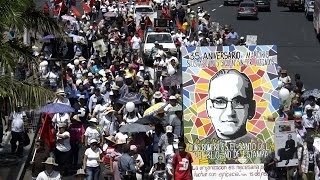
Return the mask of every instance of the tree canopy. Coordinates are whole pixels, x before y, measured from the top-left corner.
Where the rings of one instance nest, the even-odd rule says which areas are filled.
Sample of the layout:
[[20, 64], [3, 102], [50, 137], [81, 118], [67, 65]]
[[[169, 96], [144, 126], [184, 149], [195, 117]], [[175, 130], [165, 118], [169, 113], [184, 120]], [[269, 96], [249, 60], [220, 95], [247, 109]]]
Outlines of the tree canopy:
[[[44, 14], [41, 10], [37, 9], [33, 0], [0, 0], [0, 30], [1, 34], [0, 39], [0, 68], [2, 72], [0, 75], [0, 98], [8, 99], [10, 106], [14, 108], [18, 104], [32, 108], [34, 108], [44, 104], [53, 97], [54, 93], [50, 90], [40, 86], [37, 80], [37, 72], [32, 72], [33, 78], [25, 79], [20, 79], [14, 78], [17, 71], [17, 67], [22, 63], [25, 65], [33, 65], [37, 66], [39, 62], [32, 56], [32, 51], [31, 46], [27, 46], [23, 44], [23, 33], [25, 29], [42, 35], [45, 34], [52, 34], [56, 36], [62, 35], [62, 29], [59, 25], [59, 22], [53, 18]], [[11, 39], [8, 39], [8, 35], [12, 30], [15, 34], [15, 38]]]

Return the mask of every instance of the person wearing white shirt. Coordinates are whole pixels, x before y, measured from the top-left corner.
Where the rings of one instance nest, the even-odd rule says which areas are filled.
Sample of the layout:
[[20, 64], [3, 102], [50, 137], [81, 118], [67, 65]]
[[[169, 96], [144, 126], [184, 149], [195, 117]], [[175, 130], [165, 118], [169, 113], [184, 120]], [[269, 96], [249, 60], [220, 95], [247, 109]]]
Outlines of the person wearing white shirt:
[[100, 89], [95, 89], [94, 92], [94, 94], [90, 97], [88, 105], [88, 107], [90, 115], [92, 115], [94, 109], [99, 99], [103, 100], [103, 97], [100, 92]]
[[139, 38], [139, 34], [137, 33], [135, 33], [134, 37], [131, 39], [132, 49], [137, 52], [139, 52], [141, 43], [142, 42], [140, 36]]
[[[23, 151], [24, 129], [24, 120], [26, 117], [26, 116], [25, 112], [22, 111], [21, 106], [18, 106], [16, 111], [12, 113], [11, 114], [9, 118], [9, 130], [11, 130], [11, 133], [12, 137], [10, 142], [11, 146], [11, 153], [15, 153], [19, 156], [21, 156], [23, 155]], [[17, 143], [18, 141], [18, 145], [17, 147]]]
[[304, 110], [304, 114], [306, 114], [306, 112], [308, 109], [312, 109], [314, 114], [318, 111], [319, 111], [320, 108], [319, 105], [315, 104], [315, 102], [311, 102], [310, 104], [306, 105]]
[[83, 169], [85, 169], [88, 176], [87, 177], [88, 180], [99, 180], [101, 168], [100, 170], [100, 164], [102, 161], [102, 150], [98, 147], [98, 143], [97, 140], [93, 139], [91, 140], [90, 141], [90, 147], [85, 150], [83, 161]]
[[89, 121], [90, 124], [89, 127], [87, 127], [84, 134], [85, 138], [85, 144], [86, 148], [88, 146], [90, 141], [93, 139], [98, 140], [96, 141], [102, 145], [103, 145], [104, 141], [103, 134], [104, 133], [100, 131], [98, 127], [98, 120], [95, 118], [91, 118]]
[[313, 115], [313, 111], [312, 109], [308, 109], [306, 112], [306, 114], [302, 116], [302, 123], [306, 130], [307, 130], [308, 134], [312, 131], [316, 129], [318, 124], [318, 123], [314, 117]]
[[115, 109], [114, 111], [112, 107], [108, 107], [105, 111], [105, 117], [100, 120], [99, 125], [103, 128], [105, 135], [112, 135], [116, 134], [116, 129], [114, 128], [116, 128], [115, 124], [117, 121], [117, 119], [115, 115], [114, 116]]
[[63, 174], [68, 174], [68, 167], [71, 163], [71, 151], [70, 138], [70, 134], [67, 130], [66, 132], [67, 124], [65, 123], [60, 123], [58, 126], [58, 131], [56, 135], [56, 147], [54, 152], [55, 156], [56, 159], [59, 166], [60, 172], [63, 172]]
[[169, 104], [164, 108], [164, 112], [165, 110], [166, 112], [171, 108], [177, 106], [177, 100], [175, 96], [170, 96], [169, 99]]
[[104, 15], [106, 12], [107, 14], [108, 6], [104, 3], [102, 3], [102, 5], [100, 7], [102, 15]]
[[104, 104], [103, 106], [102, 102], [103, 104], [103, 99], [99, 98], [95, 107], [93, 111], [92, 116], [93, 117], [97, 118], [99, 122], [103, 119], [106, 114], [105, 111], [108, 107], [108, 104]]
[[71, 123], [70, 116], [68, 113], [57, 113], [53, 116], [52, 121], [52, 122], [55, 128], [57, 129], [57, 128], [59, 124], [63, 123], [67, 124], [68, 127]]
[[132, 145], [130, 146], [130, 150], [133, 154], [132, 157], [135, 161], [136, 163], [135, 168], [136, 166], [136, 180], [142, 180], [142, 172], [141, 168], [144, 166], [144, 162], [140, 154], [138, 153], [137, 152], [137, 147], [136, 145]]
[[54, 170], [53, 171], [54, 167], [54, 166], [58, 166], [59, 165], [55, 163], [55, 159], [53, 157], [49, 157], [45, 162], [43, 162], [45, 165], [45, 170], [39, 173], [36, 179], [37, 180], [61, 180], [61, 176], [60, 173]]
[[182, 38], [184, 34], [182, 33], [180, 29], [178, 29], [176, 34], [175, 35], [176, 40], [179, 40], [177, 41], [182, 42]]
[[49, 81], [49, 83], [50, 87], [54, 89], [55, 88], [57, 87], [57, 83], [59, 79], [60, 78], [58, 73], [55, 68], [54, 66], [52, 69], [52, 70], [47, 73], [47, 74], [43, 77]]
[[206, 14], [202, 11], [204, 10], [200, 10], [199, 14], [198, 12], [198, 17], [199, 19], [204, 18], [202, 17]]
[[109, 4], [108, 8], [108, 12], [114, 12], [114, 8], [113, 8], [112, 4]]

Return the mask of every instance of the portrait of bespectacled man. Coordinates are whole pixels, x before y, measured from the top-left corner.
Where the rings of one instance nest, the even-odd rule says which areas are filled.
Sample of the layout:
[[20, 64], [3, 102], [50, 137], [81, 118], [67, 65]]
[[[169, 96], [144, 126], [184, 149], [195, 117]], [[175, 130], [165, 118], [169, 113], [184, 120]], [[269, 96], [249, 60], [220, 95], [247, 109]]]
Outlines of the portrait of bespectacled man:
[[234, 140], [242, 137], [247, 134], [246, 125], [247, 121], [252, 119], [255, 115], [256, 103], [253, 97], [254, 94], [252, 84], [250, 80], [246, 74], [242, 73], [235, 69], [222, 69], [215, 74], [211, 79], [209, 83], [208, 96], [206, 103], [207, 114], [211, 121], [215, 129], [216, 135], [219, 139], [224, 140]]

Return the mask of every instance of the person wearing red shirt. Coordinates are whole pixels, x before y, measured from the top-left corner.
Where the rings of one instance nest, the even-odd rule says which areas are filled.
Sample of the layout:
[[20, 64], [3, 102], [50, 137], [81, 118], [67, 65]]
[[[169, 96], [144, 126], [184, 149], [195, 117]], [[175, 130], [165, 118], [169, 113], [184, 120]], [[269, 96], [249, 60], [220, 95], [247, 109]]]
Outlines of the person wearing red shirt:
[[176, 153], [173, 157], [172, 165], [174, 174], [174, 180], [191, 180], [193, 179], [192, 172], [192, 164], [193, 160], [191, 154], [185, 151], [186, 147], [186, 144], [183, 142], [179, 142], [178, 146], [179, 152]]

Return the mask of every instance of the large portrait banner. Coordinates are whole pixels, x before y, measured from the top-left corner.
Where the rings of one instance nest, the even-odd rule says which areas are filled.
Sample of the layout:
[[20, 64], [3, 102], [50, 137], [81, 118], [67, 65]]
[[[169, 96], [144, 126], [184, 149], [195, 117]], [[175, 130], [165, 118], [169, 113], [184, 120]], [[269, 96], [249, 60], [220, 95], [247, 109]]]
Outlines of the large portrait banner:
[[256, 179], [266, 179], [268, 175], [264, 172], [262, 162], [267, 156], [269, 152], [274, 150], [274, 121], [269, 121], [270, 116], [276, 118], [279, 105], [278, 91], [276, 89], [278, 85], [278, 75], [276, 66], [277, 62], [277, 47], [274, 45], [254, 45], [252, 46], [194, 47], [185, 47], [181, 48], [182, 58], [182, 65], [184, 120], [184, 132], [187, 142], [187, 150], [193, 155], [194, 161], [194, 171], [193, 175], [195, 179], [205, 179], [210, 178], [227, 180], [237, 178], [237, 180], [247, 180], [250, 176]]

